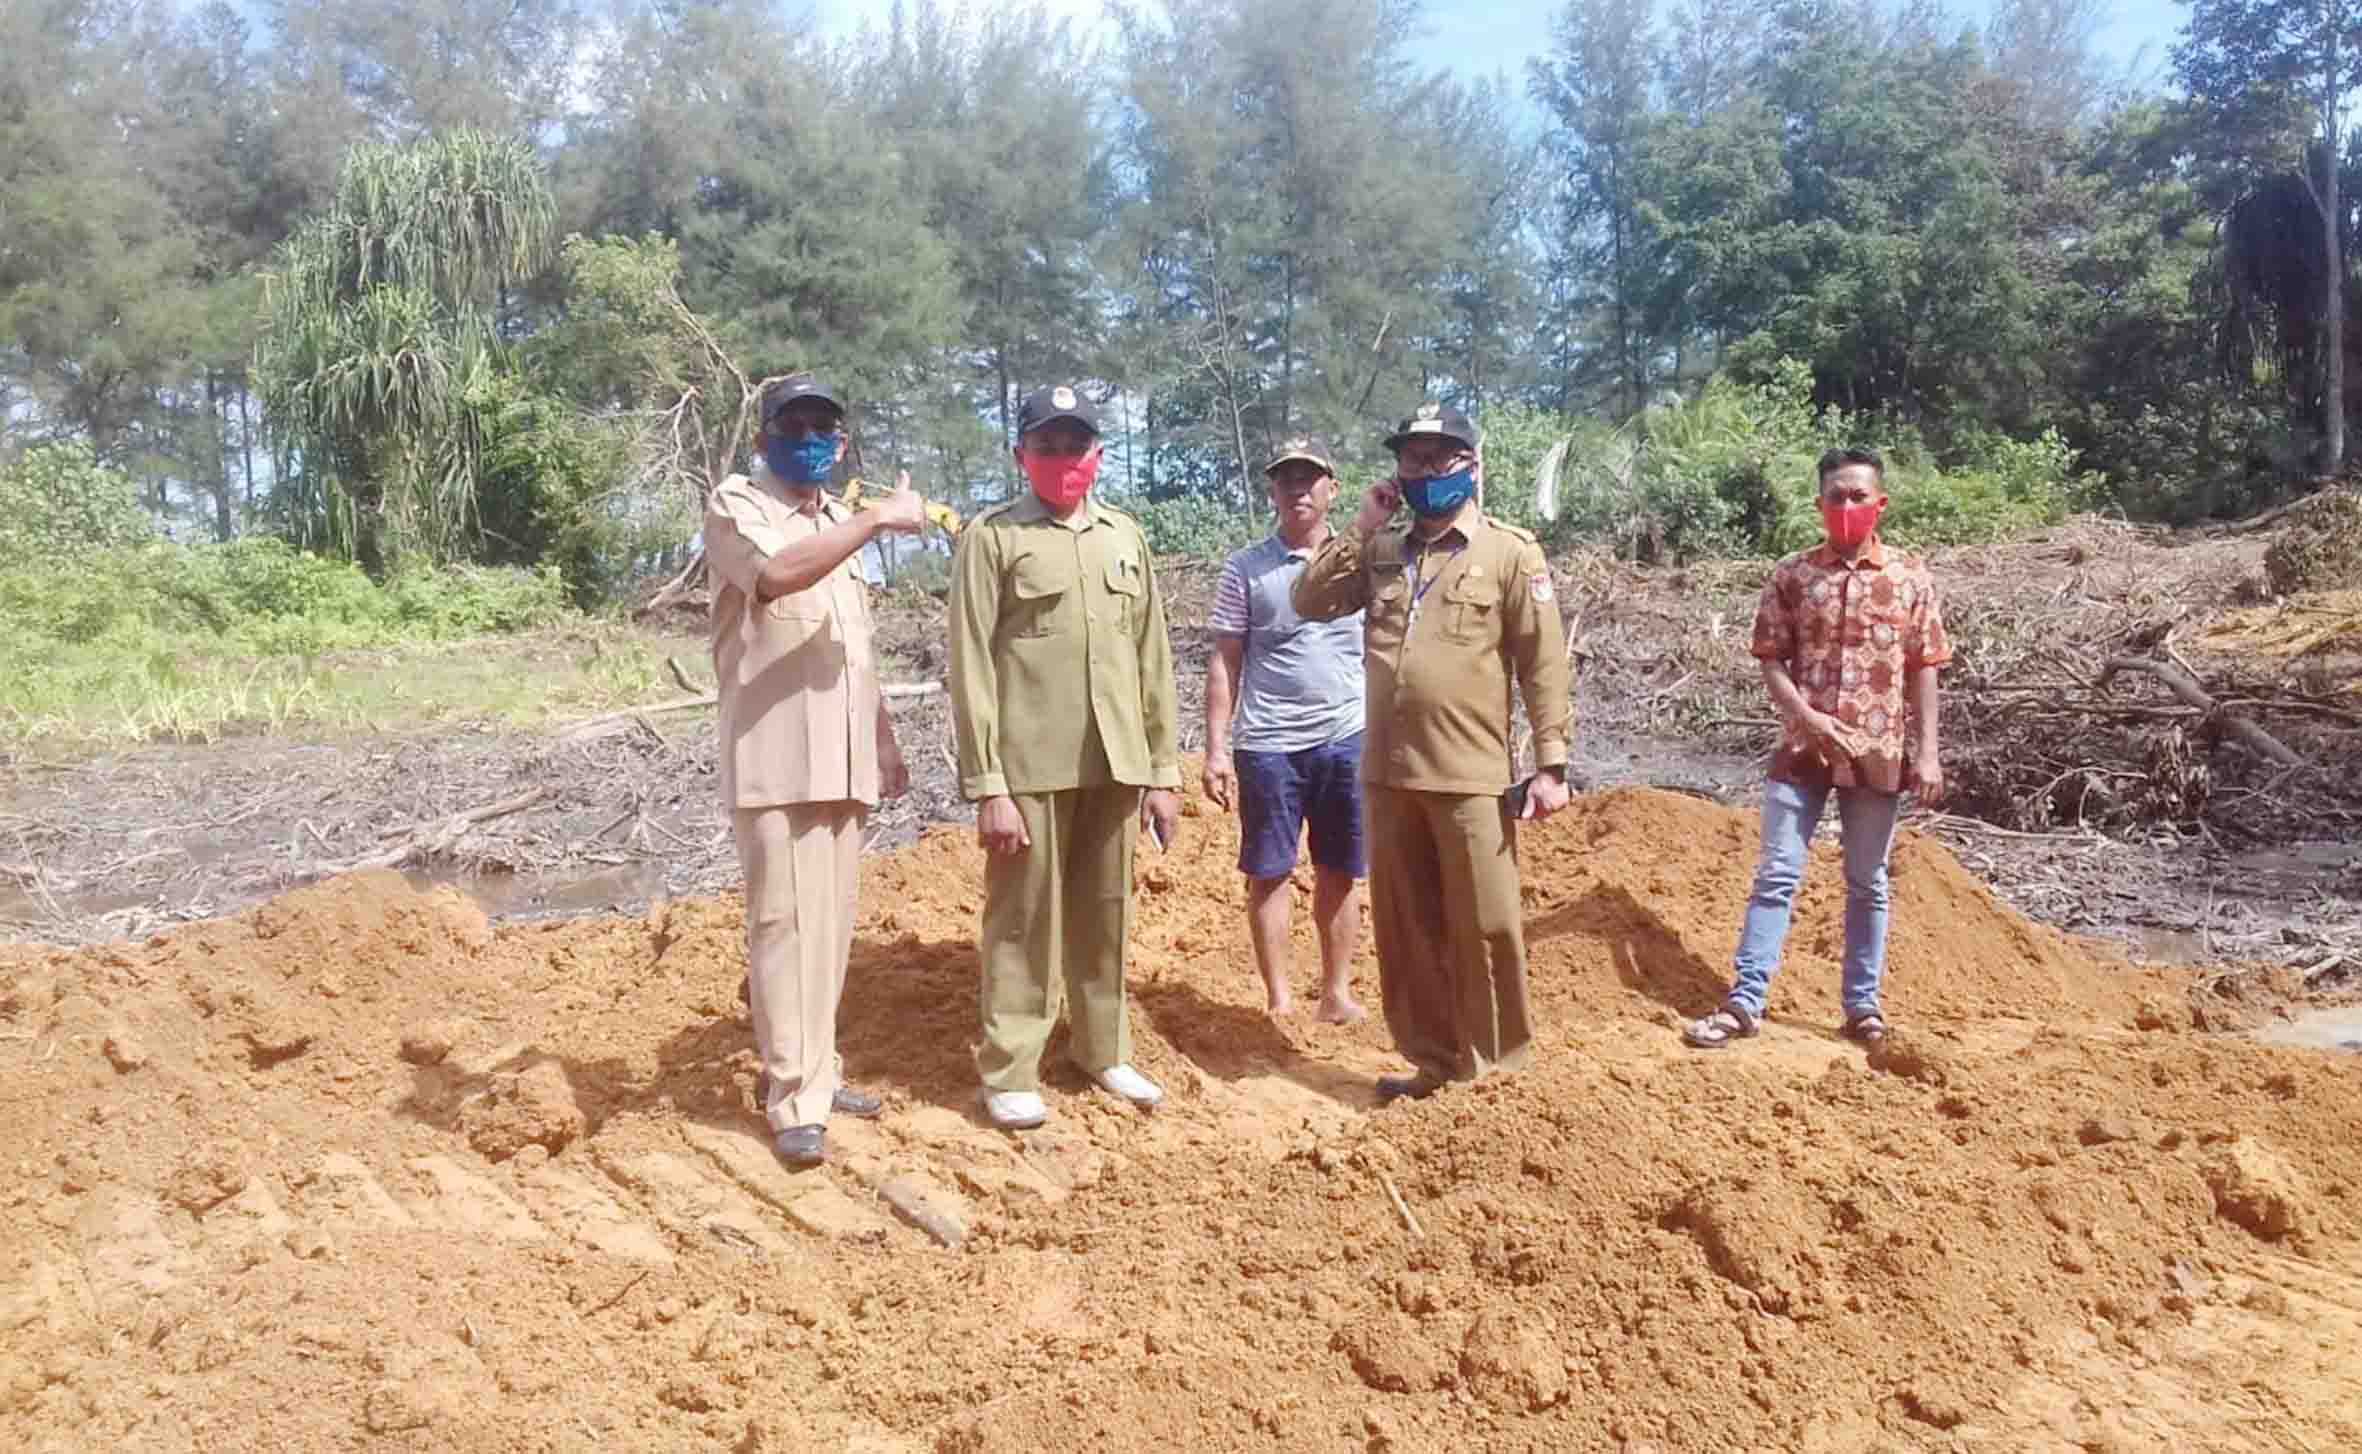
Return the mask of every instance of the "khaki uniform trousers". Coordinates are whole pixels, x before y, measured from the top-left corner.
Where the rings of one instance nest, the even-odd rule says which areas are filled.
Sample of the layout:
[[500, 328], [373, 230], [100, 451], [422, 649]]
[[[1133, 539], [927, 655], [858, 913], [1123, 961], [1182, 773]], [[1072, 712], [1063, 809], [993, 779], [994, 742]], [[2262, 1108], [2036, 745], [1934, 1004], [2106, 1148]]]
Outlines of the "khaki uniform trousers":
[[1040, 1058], [1060, 1012], [1062, 998], [1071, 1005], [1071, 1053], [1078, 1066], [1090, 1074], [1129, 1061], [1130, 1049], [1125, 994], [1125, 955], [1129, 929], [1132, 865], [1142, 788], [1112, 785], [1012, 795], [1032, 843], [1022, 854], [989, 856], [981, 931], [981, 1041], [975, 1058], [986, 1091], [1038, 1091]]
[[769, 1081], [765, 1113], [773, 1130], [826, 1123], [842, 1074], [836, 1046], [837, 1022], [852, 936], [865, 807], [854, 801], [736, 809], [732, 821], [746, 884], [749, 999], [757, 1051]]
[[1365, 785], [1374, 935], [1385, 1017], [1398, 1049], [1429, 1081], [1463, 1080], [1522, 1067], [1530, 1055], [1531, 1040], [1521, 896], [1513, 830], [1499, 798], [1414, 791]]

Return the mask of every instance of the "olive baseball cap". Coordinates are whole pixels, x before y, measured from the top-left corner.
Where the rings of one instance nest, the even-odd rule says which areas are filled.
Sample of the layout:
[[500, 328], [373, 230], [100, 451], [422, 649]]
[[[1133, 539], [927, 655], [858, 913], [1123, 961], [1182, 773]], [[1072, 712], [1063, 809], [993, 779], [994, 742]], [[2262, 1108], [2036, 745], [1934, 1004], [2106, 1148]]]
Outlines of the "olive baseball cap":
[[1480, 443], [1481, 437], [1473, 422], [1452, 406], [1431, 400], [1422, 403], [1410, 417], [1403, 420], [1385, 441], [1385, 447], [1391, 452], [1398, 452], [1411, 439], [1424, 435], [1442, 435], [1473, 449]]
[[1282, 466], [1292, 461], [1305, 461], [1316, 465], [1324, 474], [1333, 476], [1335, 472], [1332, 453], [1326, 441], [1318, 436], [1298, 435], [1285, 440], [1263, 469], [1267, 476], [1275, 474]]

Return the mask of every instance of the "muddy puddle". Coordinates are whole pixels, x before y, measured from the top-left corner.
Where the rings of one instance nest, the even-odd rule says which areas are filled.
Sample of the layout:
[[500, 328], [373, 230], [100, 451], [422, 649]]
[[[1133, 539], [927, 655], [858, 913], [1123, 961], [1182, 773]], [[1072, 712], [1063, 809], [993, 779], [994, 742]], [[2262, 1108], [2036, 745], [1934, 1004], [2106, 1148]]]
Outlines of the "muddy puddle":
[[2265, 1027], [2256, 1032], [2257, 1038], [2271, 1044], [2345, 1054], [2362, 1054], [2362, 1005], [2349, 1005], [2301, 1012], [2289, 1020]]
[[661, 864], [643, 862], [590, 869], [482, 873], [451, 870], [406, 870], [402, 876], [416, 889], [450, 886], [471, 898], [489, 917], [498, 920], [527, 920], [585, 914], [631, 912], [667, 894], [667, 873]]

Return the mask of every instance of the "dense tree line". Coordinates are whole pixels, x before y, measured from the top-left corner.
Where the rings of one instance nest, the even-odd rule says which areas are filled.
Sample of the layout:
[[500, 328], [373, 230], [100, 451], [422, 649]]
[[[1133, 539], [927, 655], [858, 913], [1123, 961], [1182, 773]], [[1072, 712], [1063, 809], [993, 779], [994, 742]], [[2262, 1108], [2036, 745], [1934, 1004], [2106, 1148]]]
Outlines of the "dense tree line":
[[1111, 480], [1145, 500], [1232, 519], [1255, 509], [1252, 463], [1289, 432], [1324, 429], [1363, 449], [1373, 423], [1422, 395], [1618, 425], [1667, 400], [1808, 373], [1810, 398], [1943, 458], [2055, 432], [2130, 512], [2184, 518], [2237, 510], [2342, 460], [2356, 152], [2333, 122], [2362, 74], [2362, 5], [2196, 0], [2165, 94], [2108, 85], [2089, 47], [2098, 0], [2004, 0], [1982, 29], [1926, 0], [1570, 0], [1523, 75], [1469, 82], [1446, 66], [1449, 36], [1411, 0], [1110, 0], [1107, 26], [1085, 30], [1010, 0], [951, 10], [923, 0], [842, 41], [761, 0], [211, 0], [0, 0], [0, 452], [77, 440], [185, 535], [269, 530], [387, 571], [407, 557], [559, 563], [585, 591], [679, 535], [699, 482], [734, 454], [744, 384], [795, 365], [821, 365], [860, 397], [864, 470], [904, 465], [955, 502], [1000, 495], [1014, 400], [1047, 379], [1083, 378], [1109, 401]]

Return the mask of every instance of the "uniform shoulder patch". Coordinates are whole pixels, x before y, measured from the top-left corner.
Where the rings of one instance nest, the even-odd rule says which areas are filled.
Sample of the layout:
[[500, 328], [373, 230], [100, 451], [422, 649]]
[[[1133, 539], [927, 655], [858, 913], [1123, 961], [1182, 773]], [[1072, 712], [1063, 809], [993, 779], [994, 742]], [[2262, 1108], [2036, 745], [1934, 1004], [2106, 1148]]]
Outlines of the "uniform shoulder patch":
[[1554, 599], [1554, 589], [1551, 574], [1546, 569], [1528, 576], [1528, 591], [1532, 599], [1538, 602], [1548, 602]]

